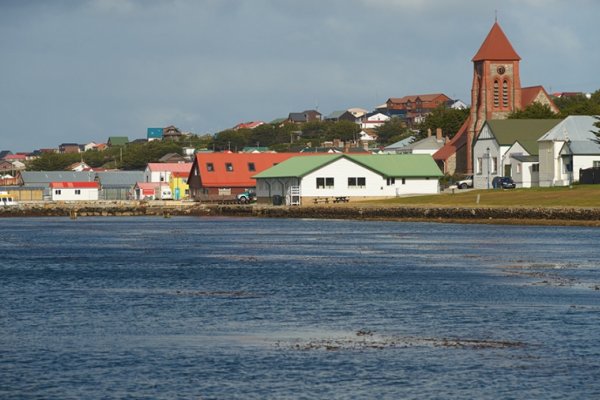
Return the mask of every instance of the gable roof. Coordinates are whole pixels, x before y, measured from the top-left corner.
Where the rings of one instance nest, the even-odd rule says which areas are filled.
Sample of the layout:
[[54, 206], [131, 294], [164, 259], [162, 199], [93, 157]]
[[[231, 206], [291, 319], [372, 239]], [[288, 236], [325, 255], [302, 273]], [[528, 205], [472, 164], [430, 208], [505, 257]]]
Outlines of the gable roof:
[[[256, 186], [256, 182], [253, 176], [269, 168], [290, 158], [298, 155], [298, 153], [200, 153], [196, 155], [190, 174], [189, 182], [193, 179], [193, 175], [197, 170], [202, 187], [242, 187], [247, 188]], [[227, 164], [231, 164], [231, 169], [227, 171]], [[209, 163], [212, 170], [209, 170]], [[251, 170], [251, 163], [254, 170]], [[304, 156], [300, 158], [308, 158]]]
[[95, 173], [90, 171], [88, 172], [62, 171], [20, 171], [20, 177], [24, 186], [38, 186], [42, 185], [45, 186], [54, 181], [67, 182], [95, 181]]
[[190, 169], [191, 169], [192, 163], [149, 163], [147, 167], [151, 172], [163, 171], [172, 172], [185, 172], [189, 173]]
[[521, 60], [520, 56], [517, 54], [512, 45], [497, 22], [495, 22], [480, 48], [473, 58], [472, 62], [488, 60], [502, 60], [506, 61]]
[[556, 119], [506, 119], [502, 120], [487, 120], [484, 125], [488, 126], [499, 145], [504, 146], [510, 146], [517, 142], [531, 155], [538, 155], [538, 147], [537, 140], [543, 135], [559, 123], [562, 120]]
[[599, 130], [594, 124], [598, 122], [598, 119], [593, 116], [569, 116], [563, 120], [538, 139], [540, 141], [564, 141], [568, 140], [573, 141], [595, 139], [596, 137], [593, 132]]
[[342, 158], [344, 158], [371, 170], [385, 177], [439, 177], [443, 175], [431, 157], [431, 156], [423, 154], [402, 154], [362, 155], [338, 154], [334, 155], [320, 155], [309, 157], [294, 157], [265, 171], [254, 176], [256, 178], [279, 178], [302, 177]]
[[549, 104], [550, 109], [554, 112], [558, 114], [559, 110], [554, 103], [552, 99], [541, 85], [526, 87], [521, 88], [521, 103], [522, 109], [534, 103], [537, 98], [541, 94], [546, 98]]

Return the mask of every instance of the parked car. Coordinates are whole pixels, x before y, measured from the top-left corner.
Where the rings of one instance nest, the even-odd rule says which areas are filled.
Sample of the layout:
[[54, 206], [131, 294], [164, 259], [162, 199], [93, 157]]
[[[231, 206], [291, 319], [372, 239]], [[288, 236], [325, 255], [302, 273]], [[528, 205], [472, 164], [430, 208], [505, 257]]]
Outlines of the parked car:
[[516, 184], [514, 182], [511, 177], [495, 177], [492, 181], [492, 186], [495, 190], [497, 188], [508, 189], [512, 189], [516, 188]]
[[237, 198], [238, 203], [244, 204], [256, 201], [256, 194], [254, 191], [250, 190], [246, 190], [245, 192], [238, 194], [236, 198]]
[[470, 176], [466, 176], [464, 179], [460, 180], [456, 183], [457, 188], [462, 189], [472, 188], [473, 186], [473, 177], [471, 174]]

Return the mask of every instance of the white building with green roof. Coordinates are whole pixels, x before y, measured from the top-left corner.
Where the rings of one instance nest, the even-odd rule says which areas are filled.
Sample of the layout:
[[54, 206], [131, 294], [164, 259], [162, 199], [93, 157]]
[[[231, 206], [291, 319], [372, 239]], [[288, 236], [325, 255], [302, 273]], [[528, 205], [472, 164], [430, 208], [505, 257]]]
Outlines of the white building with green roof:
[[294, 204], [298, 198], [300, 203], [310, 204], [316, 199], [327, 199], [332, 201], [339, 197], [358, 200], [396, 197], [411, 194], [434, 194], [439, 192], [439, 179], [443, 175], [431, 156], [419, 154], [393, 154], [365, 155], [333, 154], [331, 155], [321, 155], [293, 157], [274, 166], [254, 176], [257, 183], [256, 191], [259, 202], [270, 202], [273, 196], [282, 196], [287, 204]]

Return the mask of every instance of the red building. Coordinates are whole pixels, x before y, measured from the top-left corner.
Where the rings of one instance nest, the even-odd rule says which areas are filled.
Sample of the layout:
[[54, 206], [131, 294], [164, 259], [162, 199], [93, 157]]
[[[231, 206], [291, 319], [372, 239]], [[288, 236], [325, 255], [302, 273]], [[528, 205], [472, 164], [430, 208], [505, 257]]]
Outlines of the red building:
[[222, 153], [198, 153], [194, 160], [188, 180], [191, 197], [198, 201], [203, 201], [223, 199], [230, 199], [248, 189], [255, 188], [256, 182], [253, 176], [289, 158], [304, 154], [298, 153], [234, 153], [224, 152]]
[[542, 86], [537, 86], [521, 88], [519, 65], [521, 59], [504, 33], [497, 22], [495, 22], [480, 48], [472, 59], [474, 65], [471, 95], [471, 107], [470, 116], [450, 142], [434, 154], [434, 158], [442, 170], [447, 174], [460, 173], [471, 174], [473, 170], [472, 149], [474, 141], [486, 120], [497, 119], [505, 119], [511, 112], [522, 109], [534, 102], [548, 105], [553, 111], [558, 112], [558, 109]]

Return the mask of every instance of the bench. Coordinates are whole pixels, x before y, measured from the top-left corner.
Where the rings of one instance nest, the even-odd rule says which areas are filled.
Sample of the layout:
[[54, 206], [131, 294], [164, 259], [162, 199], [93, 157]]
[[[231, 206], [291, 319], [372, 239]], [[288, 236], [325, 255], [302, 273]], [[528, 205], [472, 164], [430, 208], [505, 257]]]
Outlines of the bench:
[[323, 203], [329, 203], [329, 198], [325, 197], [327, 198], [315, 198], [313, 199], [314, 203], [314, 204]]
[[333, 201], [335, 203], [345, 202], [349, 202], [349, 198], [346, 196], [338, 196], [340, 197], [336, 197]]

